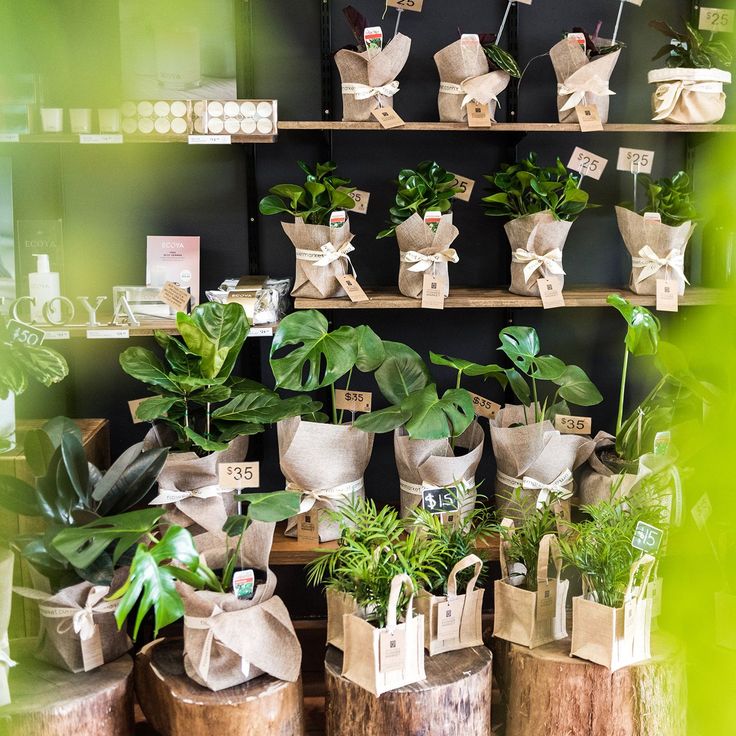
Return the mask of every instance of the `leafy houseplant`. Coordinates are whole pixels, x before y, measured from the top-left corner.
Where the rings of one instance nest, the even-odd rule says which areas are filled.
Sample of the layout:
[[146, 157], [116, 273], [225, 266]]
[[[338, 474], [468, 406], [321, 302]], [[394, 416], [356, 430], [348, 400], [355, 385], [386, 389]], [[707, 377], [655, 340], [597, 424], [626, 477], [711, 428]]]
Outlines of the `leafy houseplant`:
[[656, 60], [665, 58], [668, 68], [691, 68], [706, 69], [731, 67], [733, 54], [728, 45], [722, 41], [713, 38], [706, 40], [703, 34], [693, 26], [686, 22], [683, 31], [678, 31], [666, 22], [659, 20], [651, 20], [649, 26], [668, 37], [669, 41], [651, 59]]
[[640, 175], [637, 180], [644, 187], [647, 197], [647, 206], [639, 213], [653, 212], [660, 215], [662, 223], [671, 226], [678, 226], [698, 219], [698, 214], [694, 200], [694, 193], [689, 176], [685, 171], [679, 171], [670, 178], [665, 177], [655, 180], [647, 175]]
[[585, 37], [585, 52], [589, 59], [594, 59], [617, 51], [623, 48], [624, 44], [620, 42], [612, 43], [604, 39], [601, 39], [599, 35], [602, 24], [603, 23], [599, 22], [593, 34], [589, 34], [583, 27], [573, 27], [573, 33], [583, 33]]

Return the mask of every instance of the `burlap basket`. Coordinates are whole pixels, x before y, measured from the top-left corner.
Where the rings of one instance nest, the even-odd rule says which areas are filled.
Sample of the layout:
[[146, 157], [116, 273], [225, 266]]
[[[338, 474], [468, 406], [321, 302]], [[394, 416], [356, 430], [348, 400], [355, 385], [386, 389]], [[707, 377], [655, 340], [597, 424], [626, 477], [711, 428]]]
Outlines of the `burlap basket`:
[[658, 279], [665, 279], [676, 285], [679, 296], [683, 296], [687, 280], [684, 273], [684, 258], [686, 247], [694, 229], [693, 223], [686, 222], [678, 226], [670, 226], [653, 219], [649, 219], [617, 205], [616, 214], [619, 229], [626, 248], [632, 258], [632, 270], [628, 287], [636, 294], [653, 295], [657, 293], [656, 285]]
[[[482, 628], [482, 605], [484, 592], [482, 588], [475, 589], [482, 567], [482, 560], [472, 553], [459, 561], [453, 568], [448, 578], [447, 587], [447, 595], [443, 596], [434, 595], [424, 590], [420, 591], [416, 601], [416, 611], [424, 617], [424, 645], [431, 656], [445, 652], [483, 645]], [[471, 566], [475, 567], [474, 575], [468, 583], [464, 593], [457, 594], [457, 574]], [[453, 618], [443, 604], [454, 601], [459, 609], [459, 622], [449, 622]], [[443, 633], [448, 631], [447, 625], [452, 626], [450, 635]]]
[[89, 671], [118, 658], [130, 650], [132, 643], [125, 630], [118, 630], [114, 614], [119, 602], [105, 600], [126, 582], [128, 568], [120, 568], [115, 573], [110, 586], [97, 586], [84, 582], [61, 589], [55, 594], [24, 588], [13, 588], [20, 596], [39, 601], [40, 633], [36, 655], [38, 659], [73, 673]]
[[10, 703], [10, 695], [8, 683], [9, 668], [16, 665], [10, 657], [8, 630], [11, 612], [14, 562], [14, 555], [8, 550], [0, 550], [0, 707]]
[[394, 433], [394, 447], [396, 464], [400, 482], [400, 514], [402, 518], [408, 517], [412, 509], [422, 504], [422, 489], [456, 487], [458, 492], [458, 504], [461, 515], [473, 509], [476, 501], [475, 476], [482, 455], [484, 442], [484, 432], [479, 423], [475, 420], [456, 440], [455, 448], [467, 450], [466, 454], [456, 455], [448, 439], [436, 440], [412, 440], [403, 428], [396, 429]]
[[563, 251], [572, 223], [555, 219], [551, 211], [545, 211], [528, 215], [509, 221], [504, 226], [512, 251], [510, 292], [526, 296], [539, 296], [538, 278], [548, 279], [563, 290], [565, 273], [562, 265]]
[[[204, 687], [216, 691], [239, 685], [265, 673], [282, 680], [293, 682], [299, 678], [301, 662], [301, 649], [287, 610], [280, 598], [274, 595], [276, 579], [268, 564], [275, 524], [254, 521], [245, 532], [240, 552], [239, 567], [266, 570], [267, 578], [265, 584], [257, 585], [252, 600], [239, 600], [233, 592], [198, 591], [183, 583], [178, 583], [177, 588], [184, 602], [184, 666], [188, 677]], [[221, 569], [226, 563], [225, 545], [235, 543], [223, 536], [218, 543], [212, 539], [207, 543], [212, 545], [200, 552], [210, 569]]]
[[726, 95], [722, 85], [731, 83], [731, 73], [718, 69], [676, 68], [664, 68], [650, 71], [648, 75], [648, 83], [657, 85], [652, 97], [653, 120], [678, 124], [713, 124], [721, 120], [725, 114], [726, 104]]
[[438, 96], [439, 121], [456, 122], [464, 122], [468, 121], [467, 104], [474, 101], [483, 104], [489, 104], [491, 119], [495, 121], [495, 114], [498, 103], [498, 95], [508, 86], [510, 79], [508, 73], [501, 71], [489, 71], [488, 59], [478, 40], [461, 39], [443, 48], [433, 56], [440, 76], [440, 88]]
[[327, 614], [327, 644], [343, 650], [344, 646], [343, 615], [355, 615], [361, 618], [365, 618], [365, 611], [359, 607], [353, 595], [349, 593], [341, 592], [327, 587], [326, 592]]
[[[524, 508], [547, 502], [553, 498], [567, 500], [573, 495], [573, 471], [586, 461], [595, 448], [595, 442], [589, 437], [559, 433], [549, 421], [525, 424], [525, 406], [505, 405], [490, 422], [491, 439], [497, 467], [496, 484], [496, 504], [501, 515], [516, 520], [522, 519]], [[533, 416], [533, 407], [526, 407], [526, 416], [531, 420]], [[520, 487], [521, 498], [517, 499], [514, 492]], [[569, 519], [569, 508], [564, 515]]]
[[[609, 82], [620, 55], [620, 50], [590, 60], [581, 46], [575, 39], [565, 38], [551, 48], [550, 55], [558, 83], [557, 103], [559, 123], [579, 123], [576, 106], [581, 105], [593, 105], [597, 107], [600, 119], [604, 123], [608, 122], [610, 95], [616, 94], [609, 89]], [[609, 45], [609, 41], [600, 39], [600, 45]]]
[[[324, 510], [337, 511], [341, 505], [365, 496], [363, 476], [371, 455], [374, 437], [373, 433], [366, 433], [347, 424], [339, 425], [307, 422], [298, 417], [293, 417], [277, 423], [280, 466], [287, 483], [287, 489], [300, 491], [302, 495], [300, 513], [316, 513], [318, 517], [318, 533], [320, 542], [338, 539], [340, 532], [339, 523], [319, 511]], [[286, 536], [297, 536], [298, 516], [288, 519]]]
[[[590, 592], [583, 577], [583, 595], [573, 598], [573, 608], [571, 656], [576, 656], [602, 665], [612, 671], [649, 659], [651, 655], [650, 646], [652, 601], [647, 595], [648, 583], [655, 560], [652, 556], [645, 554], [632, 565], [629, 581], [621, 608], [613, 608], [594, 601], [594, 594]], [[635, 584], [637, 573], [641, 574], [640, 584]]]
[[[506, 553], [509, 542], [501, 540], [500, 557], [502, 579], [494, 581], [494, 636], [527, 647], [532, 648], [567, 637], [566, 614], [566, 604], [569, 585], [569, 580], [561, 580], [562, 562], [558, 539], [553, 533], [543, 536], [539, 547], [537, 565], [537, 591], [530, 591], [514, 585], [510, 582]], [[550, 579], [549, 572], [550, 556], [555, 570], [555, 577]], [[512, 530], [513, 522], [509, 519], [504, 519], [503, 525]]]
[[297, 297], [321, 299], [346, 296], [346, 292], [337, 280], [338, 276], [354, 273], [349, 255], [355, 248], [351, 245], [354, 236], [350, 231], [349, 217], [341, 227], [335, 229], [328, 226], [306, 224], [298, 217], [294, 223], [282, 223], [282, 227], [295, 248], [296, 260], [294, 286], [290, 295]]
[[399, 88], [397, 78], [406, 63], [411, 47], [411, 39], [399, 32], [378, 54], [373, 51], [359, 52], [343, 49], [337, 52], [334, 57], [342, 81], [343, 121], [365, 121], [372, 120], [371, 111], [379, 107], [393, 107], [393, 98]]
[[618, 497], [626, 496], [637, 480], [637, 474], [625, 472], [617, 473], [606, 465], [601, 459], [600, 455], [602, 452], [615, 450], [615, 437], [605, 432], [599, 432], [594, 439], [595, 449], [591, 454], [585, 464], [580, 467], [576, 487], [577, 497], [581, 505], [591, 505], [603, 501], [609, 501], [613, 496]]
[[423, 278], [426, 273], [431, 273], [445, 284], [444, 294], [446, 298], [449, 294], [449, 281], [448, 262], [457, 263], [459, 258], [455, 250], [449, 247], [459, 235], [459, 231], [452, 223], [452, 213], [443, 215], [435, 233], [419, 214], [415, 213], [396, 228], [396, 236], [400, 252], [400, 261], [398, 282], [401, 293], [407, 297], [420, 298], [423, 288]]

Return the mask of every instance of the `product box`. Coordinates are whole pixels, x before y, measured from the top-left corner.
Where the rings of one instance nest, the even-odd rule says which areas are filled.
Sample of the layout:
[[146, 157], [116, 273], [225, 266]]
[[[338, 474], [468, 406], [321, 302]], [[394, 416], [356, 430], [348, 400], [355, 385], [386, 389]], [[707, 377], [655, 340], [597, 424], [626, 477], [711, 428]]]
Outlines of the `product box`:
[[49, 257], [50, 270], [60, 274], [63, 289], [64, 268], [62, 219], [55, 220], [17, 220], [17, 240], [18, 260], [17, 291], [18, 295], [27, 295], [29, 291], [28, 275], [36, 271], [37, 261], [34, 255], [46, 253]]
[[193, 103], [193, 125], [195, 133], [200, 134], [217, 135], [221, 134], [230, 135], [271, 136], [278, 134], [278, 107], [277, 100], [253, 99], [255, 100], [198, 100]]
[[156, 287], [163, 287], [167, 281], [173, 282], [184, 288], [188, 288], [192, 296], [192, 308], [199, 303], [200, 287], [200, 236], [147, 236], [147, 252], [146, 285]]

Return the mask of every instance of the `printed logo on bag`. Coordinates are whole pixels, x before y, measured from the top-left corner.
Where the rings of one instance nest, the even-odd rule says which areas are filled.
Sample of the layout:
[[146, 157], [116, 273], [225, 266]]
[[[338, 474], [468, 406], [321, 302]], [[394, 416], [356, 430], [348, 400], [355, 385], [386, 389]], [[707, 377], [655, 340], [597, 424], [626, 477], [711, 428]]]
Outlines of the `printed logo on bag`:
[[329, 227], [332, 229], [338, 229], [343, 227], [346, 221], [347, 217], [345, 210], [337, 210], [332, 212], [330, 216]]
[[579, 105], [575, 107], [581, 132], [586, 132], [601, 131], [604, 129], [597, 106], [595, 105]]
[[731, 33], [734, 29], [734, 10], [730, 9], [706, 7], [700, 6], [699, 21], [698, 25], [699, 29], [714, 32], [720, 32]]
[[676, 282], [665, 279], [657, 279], [656, 284], [656, 311], [674, 312], [678, 312], [678, 287]]
[[386, 0], [386, 5], [389, 7], [393, 7], [399, 10], [408, 10], [417, 12], [421, 12], [422, 10], [424, 0]]
[[455, 489], [439, 488], [431, 488], [429, 489], [422, 489], [422, 508], [433, 514], [439, 514], [457, 511], [459, 506], [458, 501], [458, 494]]
[[22, 323], [16, 320], [8, 320], [6, 328], [10, 335], [11, 342], [33, 347], [37, 347], [41, 346], [46, 336], [44, 331]]
[[352, 302], [358, 302], [369, 301], [369, 298], [357, 281], [354, 276], [346, 274], [342, 275], [337, 275], [336, 279], [343, 288]]
[[466, 177], [461, 176], [457, 174], [452, 174], [455, 178], [452, 184], [453, 188], [461, 190], [454, 195], [454, 199], [469, 202], [471, 197], [475, 181]]
[[619, 148], [619, 154], [617, 164], [617, 170], [635, 174], [651, 174], [654, 160], [655, 152], [651, 150], [623, 148]]
[[218, 484], [221, 488], [234, 489], [258, 487], [259, 483], [259, 462], [224, 463], [218, 464]]
[[389, 129], [405, 125], [405, 122], [392, 107], [379, 107], [372, 110], [371, 114], [380, 124], [384, 129]]
[[311, 511], [299, 515], [297, 519], [297, 537], [299, 541], [314, 543], [319, 543], [319, 511]]
[[564, 297], [559, 282], [553, 281], [548, 279], [538, 278], [537, 283], [544, 310], [549, 309], [565, 307]]
[[655, 554], [660, 547], [663, 536], [663, 531], [645, 522], [639, 521], [636, 526], [634, 535], [631, 543], [634, 548], [641, 550], [650, 554]]
[[458, 598], [438, 604], [437, 612], [437, 638], [441, 640], [453, 640], [460, 638], [460, 630], [462, 618], [463, 604], [463, 598]]
[[335, 405], [337, 409], [355, 412], [370, 412], [372, 403], [372, 393], [365, 391], [353, 391], [335, 390]]
[[400, 670], [404, 669], [405, 631], [403, 627], [397, 627], [393, 631], [385, 630], [381, 631], [379, 637], [379, 671], [386, 672]]
[[592, 419], [589, 417], [583, 417], [557, 414], [554, 423], [556, 429], [563, 434], [569, 434], [590, 435], [592, 431]]
[[556, 611], [556, 598], [557, 588], [556, 581], [552, 580], [547, 582], [538, 582], [538, 587], [536, 595], [536, 618], [539, 620], [545, 620], [554, 618]]
[[502, 408], [501, 405], [496, 403], [477, 394], [470, 392], [473, 403], [474, 413], [478, 416], [482, 416], [493, 419], [498, 411]]
[[584, 175], [583, 176], [592, 178], [596, 180], [600, 180], [609, 160], [576, 146], [567, 167]]

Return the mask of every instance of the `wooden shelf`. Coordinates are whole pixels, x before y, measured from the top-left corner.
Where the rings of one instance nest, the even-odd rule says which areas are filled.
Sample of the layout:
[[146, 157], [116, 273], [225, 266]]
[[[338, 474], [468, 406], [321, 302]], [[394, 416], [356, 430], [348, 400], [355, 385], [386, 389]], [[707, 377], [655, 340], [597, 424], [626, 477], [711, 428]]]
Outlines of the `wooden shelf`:
[[[188, 135], [160, 135], [156, 134], [146, 135], [122, 135], [122, 141], [100, 141], [81, 144], [79, 135], [66, 133], [41, 133], [37, 134], [20, 134], [17, 140], [11, 140], [3, 139], [0, 133], [0, 144], [14, 145], [19, 143], [26, 144], [72, 144], [96, 146], [103, 145], [118, 145], [130, 143], [138, 144], [145, 143], [188, 144]], [[278, 135], [231, 135], [231, 144], [260, 143], [276, 143]]]
[[[520, 296], [511, 293], [505, 289], [491, 289], [459, 287], [451, 288], [450, 295], [445, 301], [445, 308], [474, 308], [478, 309], [501, 308], [542, 308], [541, 298]], [[394, 287], [381, 289], [364, 289], [370, 301], [352, 303], [347, 297], [341, 298], [319, 299], [295, 298], [295, 309], [350, 309], [355, 310], [378, 309], [421, 308], [421, 300], [403, 296]], [[606, 297], [612, 293], [620, 293], [634, 304], [651, 307], [655, 306], [656, 300], [655, 296], [636, 295], [626, 289], [612, 286], [567, 286], [563, 292], [567, 307], [607, 307]], [[680, 306], [701, 306], [719, 304], [725, 297], [725, 292], [719, 290], [700, 287], [691, 287], [686, 289], [685, 294], [680, 300]]]
[[[64, 325], [60, 326], [38, 325], [40, 329], [47, 331], [46, 339], [49, 343], [70, 338], [88, 337], [89, 330], [98, 333], [110, 332], [109, 336], [96, 337], [91, 339], [123, 339], [135, 337], [151, 336], [158, 330], [170, 335], [177, 335], [178, 331], [174, 320], [165, 320], [161, 319], [150, 322], [143, 322], [138, 326], [103, 324], [96, 327], [91, 327], [87, 325]], [[252, 326], [249, 335], [253, 337], [272, 337], [278, 326], [278, 322], [268, 324]], [[124, 335], [120, 332], [127, 330], [128, 335]]]

